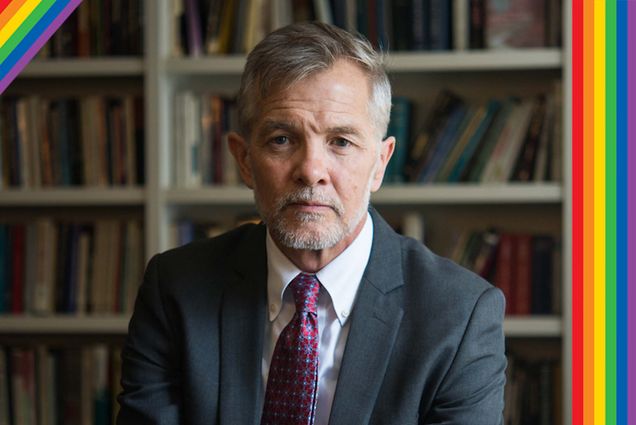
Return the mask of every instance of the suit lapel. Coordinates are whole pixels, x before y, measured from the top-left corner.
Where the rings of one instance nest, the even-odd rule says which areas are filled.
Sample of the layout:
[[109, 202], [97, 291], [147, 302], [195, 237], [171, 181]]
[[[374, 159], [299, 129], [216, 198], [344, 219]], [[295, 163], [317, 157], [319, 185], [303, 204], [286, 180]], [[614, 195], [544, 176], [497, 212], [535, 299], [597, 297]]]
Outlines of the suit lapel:
[[401, 250], [400, 241], [393, 231], [376, 212], [371, 210], [374, 223], [374, 238], [369, 262], [361, 283], [351, 318], [352, 322], [343, 357], [330, 418], [330, 425], [347, 424], [365, 424], [369, 422], [393, 347], [403, 314], [401, 291], [393, 291], [403, 285]]
[[265, 244], [265, 227], [261, 225], [254, 229], [246, 242], [241, 245], [234, 256], [234, 274], [230, 279], [224, 293], [222, 304], [221, 331], [221, 369], [220, 424], [257, 424], [260, 420], [262, 397], [262, 356], [266, 298], [267, 272]]

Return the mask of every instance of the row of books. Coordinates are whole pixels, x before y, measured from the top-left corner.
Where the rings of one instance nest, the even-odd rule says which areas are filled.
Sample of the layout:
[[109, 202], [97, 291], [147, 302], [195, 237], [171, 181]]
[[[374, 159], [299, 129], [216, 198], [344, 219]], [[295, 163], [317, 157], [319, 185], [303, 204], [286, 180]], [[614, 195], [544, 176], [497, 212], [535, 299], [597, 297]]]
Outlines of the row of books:
[[144, 260], [144, 249], [142, 225], [137, 219], [119, 220], [112, 219], [81, 222], [58, 221], [48, 218], [43, 218], [27, 223], [0, 223], [0, 313], [47, 315], [58, 313], [131, 313], [143, 272]]
[[561, 1], [557, 0], [295, 0], [266, 1], [262, 0], [173, 0], [173, 51], [175, 55], [232, 54], [249, 52], [268, 32], [293, 22], [318, 21], [336, 25], [349, 31], [362, 33], [378, 48], [385, 50], [447, 50], [454, 49], [558, 46], [561, 41]]
[[493, 283], [502, 290], [506, 298], [506, 314], [511, 315], [546, 314], [559, 314], [561, 310], [561, 247], [558, 239], [549, 235], [501, 232], [493, 229], [484, 231], [470, 231], [461, 233], [451, 256], [454, 261], [478, 274]]
[[0, 188], [15, 188], [26, 189], [43, 187], [92, 186], [120, 186], [141, 185], [144, 181], [144, 120], [143, 101], [141, 97], [129, 95], [121, 96], [92, 96], [61, 98], [48, 98], [37, 95], [3, 98], [0, 103]]
[[39, 59], [71, 57], [128, 56], [139, 56], [143, 54], [144, 12], [143, 7], [144, 1], [110, 0], [83, 0], [77, 8], [52, 36], [49, 42], [45, 44], [38, 54]]
[[33, 346], [0, 347], [0, 425], [106, 425], [113, 424], [118, 410], [116, 398], [120, 391], [121, 361], [121, 348], [102, 344], [92, 344], [79, 347], [58, 347], [41, 345]]
[[175, 96], [174, 109], [174, 149], [173, 176], [171, 180], [175, 186], [180, 188], [197, 187], [203, 185], [217, 184], [234, 185], [239, 183], [237, 168], [229, 150], [227, 140], [227, 133], [232, 129], [236, 129], [238, 117], [236, 105], [233, 100], [208, 93], [197, 93], [190, 91], [182, 91]]
[[562, 173], [561, 101], [558, 87], [554, 93], [543, 94], [530, 98], [510, 97], [504, 100], [493, 99], [481, 104], [470, 104], [458, 95], [446, 89], [439, 93], [425, 118], [423, 125], [413, 137], [409, 135], [412, 119], [410, 100], [405, 98], [395, 98], [389, 130], [397, 139], [396, 149], [387, 169], [385, 181], [397, 183], [405, 182], [422, 183], [454, 183], [458, 182], [497, 183], [512, 181], [560, 181]]
[[562, 423], [562, 397], [561, 393], [562, 385], [562, 368], [559, 360], [549, 358], [541, 360], [536, 359], [530, 360], [508, 354], [507, 380], [504, 391], [505, 406], [504, 411], [504, 425], [552, 425]]

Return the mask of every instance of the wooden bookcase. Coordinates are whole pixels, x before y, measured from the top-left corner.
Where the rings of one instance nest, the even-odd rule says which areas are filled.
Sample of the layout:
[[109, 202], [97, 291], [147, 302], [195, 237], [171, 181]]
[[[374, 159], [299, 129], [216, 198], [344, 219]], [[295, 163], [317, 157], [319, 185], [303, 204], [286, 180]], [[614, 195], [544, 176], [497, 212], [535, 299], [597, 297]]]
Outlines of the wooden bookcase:
[[[571, 247], [570, 223], [570, 108], [570, 4], [564, 1], [563, 49], [532, 49], [505, 51], [415, 52], [391, 54], [388, 66], [395, 94], [407, 94], [419, 104], [430, 104], [433, 96], [441, 87], [449, 87], [470, 99], [483, 99], [491, 95], [502, 97], [510, 93], [534, 94], [547, 89], [556, 78], [563, 81], [563, 181], [554, 183], [482, 185], [449, 184], [384, 186], [371, 200], [381, 212], [393, 218], [410, 211], [426, 216], [426, 228], [432, 231], [446, 223], [462, 223], [467, 226], [492, 224], [493, 220], [512, 230], [538, 229], [561, 237], [563, 247], [562, 270], [563, 313], [558, 316], [524, 316], [506, 318], [505, 333], [510, 340], [559, 340], [563, 370], [563, 423], [570, 424], [570, 329], [571, 325], [569, 268]], [[170, 57], [170, 0], [145, 1], [145, 55], [138, 58], [80, 59], [50, 60], [30, 64], [14, 84], [16, 88], [58, 93], [81, 90], [90, 91], [91, 85], [100, 85], [103, 91], [113, 87], [142, 91], [145, 99], [145, 153], [146, 183], [144, 188], [105, 189], [0, 190], [0, 217], [26, 211], [33, 215], [53, 210], [73, 214], [77, 210], [104, 210], [133, 209], [144, 218], [146, 259], [156, 253], [170, 248], [169, 235], [171, 222], [179, 217], [224, 216], [253, 212], [251, 192], [242, 187], [210, 187], [188, 190], [171, 188], [169, 177], [173, 125], [173, 98], [176, 93], [186, 88], [205, 89], [211, 92], [230, 95], [236, 92], [245, 60], [244, 56], [204, 57], [198, 59]], [[40, 317], [0, 315], [0, 345], [17, 337], [47, 337], [98, 338], [123, 337], [127, 330], [128, 317], [116, 316]]]

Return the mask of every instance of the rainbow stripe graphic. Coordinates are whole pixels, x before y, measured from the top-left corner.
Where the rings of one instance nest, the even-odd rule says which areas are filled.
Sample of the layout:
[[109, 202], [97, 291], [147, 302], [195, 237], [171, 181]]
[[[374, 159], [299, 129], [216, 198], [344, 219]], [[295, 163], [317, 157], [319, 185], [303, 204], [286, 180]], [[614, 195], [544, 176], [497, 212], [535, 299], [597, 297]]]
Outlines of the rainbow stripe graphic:
[[636, 0], [572, 0], [572, 209], [573, 213], [572, 244], [572, 324], [572, 424], [636, 424], [636, 53]]
[[83, 0], [0, 0], [0, 95], [7, 87], [79, 4]]

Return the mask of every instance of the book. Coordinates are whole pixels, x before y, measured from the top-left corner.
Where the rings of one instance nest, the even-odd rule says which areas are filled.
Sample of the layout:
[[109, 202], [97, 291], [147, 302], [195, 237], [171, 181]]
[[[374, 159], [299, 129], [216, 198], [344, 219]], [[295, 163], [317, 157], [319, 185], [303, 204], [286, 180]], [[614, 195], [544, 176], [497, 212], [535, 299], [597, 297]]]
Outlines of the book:
[[533, 109], [533, 101], [526, 99], [515, 105], [514, 105], [509, 117], [499, 136], [496, 144], [490, 156], [481, 176], [481, 181], [485, 183], [500, 182], [504, 182], [508, 181], [515, 161], [522, 146], [531, 116]]
[[545, 1], [527, 0], [488, 0], [486, 11], [486, 44], [488, 48], [499, 48], [540, 47], [545, 46]]
[[531, 246], [531, 285], [532, 289], [531, 300], [531, 310], [532, 314], [549, 314], [553, 313], [552, 308], [553, 265], [553, 257], [554, 241], [552, 237], [547, 235], [536, 235], [532, 237]]
[[546, 101], [544, 96], [539, 96], [534, 102], [533, 111], [529, 122], [527, 131], [519, 153], [517, 157], [513, 171], [510, 177], [511, 181], [532, 181], [539, 147], [542, 130], [545, 123]]
[[450, 181], [450, 175], [458, 162], [462, 154], [466, 152], [467, 146], [469, 142], [473, 137], [479, 128], [481, 123], [486, 116], [486, 107], [482, 105], [475, 108], [470, 108], [469, 112], [466, 117], [466, 121], [462, 131], [457, 133], [457, 137], [451, 150], [443, 161], [441, 166], [435, 177], [435, 181], [442, 182]]
[[405, 166], [405, 175], [408, 181], [415, 182], [425, 166], [436, 139], [454, 109], [463, 104], [463, 100], [458, 96], [447, 90], [443, 90], [437, 95], [433, 104], [426, 117], [424, 124], [415, 137], [413, 143], [410, 147]]
[[468, 44], [471, 49], [483, 49], [486, 45], [486, 0], [469, 0], [468, 8], [470, 8], [469, 13], [469, 27]]
[[429, 26], [430, 30], [429, 41], [430, 50], [450, 50], [453, 44], [452, 35], [452, 1], [446, 0], [429, 0]]
[[523, 315], [528, 315], [531, 313], [532, 299], [532, 237], [528, 234], [518, 234], [515, 239], [516, 245], [513, 272], [513, 276], [515, 288], [514, 293], [515, 298], [514, 303], [516, 310], [516, 314]]
[[516, 259], [516, 250], [517, 246], [514, 235], [507, 233], [501, 233], [500, 240], [496, 260], [496, 269], [494, 283], [503, 293], [506, 300], [506, 306], [505, 311], [506, 315], [517, 314], [515, 287], [513, 272]]
[[400, 183], [405, 181], [404, 172], [404, 168], [406, 163], [410, 139], [410, 130], [412, 103], [407, 97], [394, 97], [392, 100], [392, 106], [387, 135], [395, 137], [396, 141], [394, 151], [385, 172], [385, 182], [389, 183]]
[[482, 141], [490, 128], [501, 107], [500, 102], [491, 100], [487, 103], [485, 114], [480, 121], [478, 126], [469, 138], [465, 146], [451, 170], [447, 178], [448, 182], [459, 182], [469, 169], [469, 165], [478, 152], [479, 147], [483, 146]]
[[427, 159], [423, 166], [423, 170], [418, 177], [417, 181], [421, 183], [428, 183], [433, 182], [443, 163], [452, 149], [457, 140], [458, 135], [466, 128], [472, 117], [472, 112], [469, 108], [462, 105], [454, 109], [435, 142]]

